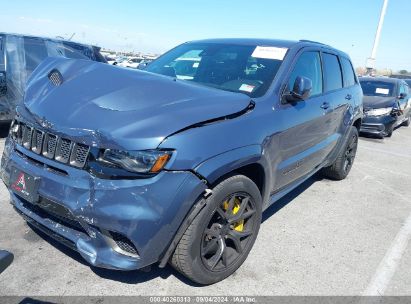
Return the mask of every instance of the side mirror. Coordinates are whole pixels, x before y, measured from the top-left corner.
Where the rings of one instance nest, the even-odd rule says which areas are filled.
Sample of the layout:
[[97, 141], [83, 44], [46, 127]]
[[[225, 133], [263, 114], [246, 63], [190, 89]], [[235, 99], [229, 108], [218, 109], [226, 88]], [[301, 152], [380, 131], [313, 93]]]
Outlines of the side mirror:
[[407, 95], [406, 93], [399, 93], [401, 94], [397, 97], [400, 99], [404, 99], [408, 96]]
[[312, 82], [309, 78], [301, 76], [297, 76], [296, 80], [295, 80], [293, 88], [285, 97], [288, 102], [292, 102], [304, 100], [308, 99], [310, 97], [312, 88]]
[[0, 72], [0, 97], [5, 96], [7, 92], [7, 87], [6, 74], [4, 72]]
[[0, 273], [2, 273], [12, 262], [14, 258], [13, 254], [10, 253], [10, 252], [2, 250], [0, 250]]

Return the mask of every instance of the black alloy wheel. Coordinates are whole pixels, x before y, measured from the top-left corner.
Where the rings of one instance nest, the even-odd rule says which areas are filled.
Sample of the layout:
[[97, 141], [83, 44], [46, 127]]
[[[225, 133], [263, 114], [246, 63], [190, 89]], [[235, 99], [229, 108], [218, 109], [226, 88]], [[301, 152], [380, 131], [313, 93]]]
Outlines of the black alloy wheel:
[[203, 234], [201, 248], [201, 256], [204, 264], [210, 271], [221, 271], [233, 265], [245, 250], [254, 231], [256, 208], [250, 196], [245, 193], [235, 193], [230, 196], [221, 203], [212, 216]]
[[202, 198], [204, 206], [186, 230], [177, 245], [170, 262], [175, 269], [195, 282], [205, 285], [216, 283], [233, 274], [245, 261], [253, 246], [259, 230], [262, 217], [262, 199], [260, 190], [251, 179], [243, 175], [238, 174], [226, 178], [212, 188], [212, 194], [206, 198]]
[[358, 145], [358, 136], [355, 134], [353, 134], [350, 139], [346, 149], [345, 154], [344, 170], [345, 172], [349, 172], [354, 162], [355, 157]]

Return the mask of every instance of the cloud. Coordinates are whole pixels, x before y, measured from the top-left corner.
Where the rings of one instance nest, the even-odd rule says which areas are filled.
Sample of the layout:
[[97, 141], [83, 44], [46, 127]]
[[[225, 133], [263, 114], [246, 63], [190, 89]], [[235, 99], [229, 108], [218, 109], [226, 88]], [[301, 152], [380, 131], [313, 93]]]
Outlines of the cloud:
[[22, 20], [26, 22], [43, 23], [53, 23], [53, 20], [44, 18], [34, 18], [23, 16], [19, 16], [18, 19], [21, 20]]

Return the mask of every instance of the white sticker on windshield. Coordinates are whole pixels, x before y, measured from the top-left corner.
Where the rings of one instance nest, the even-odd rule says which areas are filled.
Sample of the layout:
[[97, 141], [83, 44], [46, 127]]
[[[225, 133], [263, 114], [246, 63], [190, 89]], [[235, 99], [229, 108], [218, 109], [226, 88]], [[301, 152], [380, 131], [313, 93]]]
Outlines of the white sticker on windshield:
[[251, 56], [255, 58], [271, 59], [278, 60], [283, 60], [284, 57], [288, 49], [286, 48], [273, 47], [269, 47], [257, 46]]
[[241, 91], [249, 92], [250, 93], [254, 90], [255, 86], [250, 85], [246, 84], [242, 84], [239, 89]]
[[199, 62], [194, 62], [192, 67], [194, 68], [198, 68], [199, 64]]
[[388, 95], [389, 93], [389, 89], [381, 88], [376, 88], [376, 89], [375, 93], [379, 94]]

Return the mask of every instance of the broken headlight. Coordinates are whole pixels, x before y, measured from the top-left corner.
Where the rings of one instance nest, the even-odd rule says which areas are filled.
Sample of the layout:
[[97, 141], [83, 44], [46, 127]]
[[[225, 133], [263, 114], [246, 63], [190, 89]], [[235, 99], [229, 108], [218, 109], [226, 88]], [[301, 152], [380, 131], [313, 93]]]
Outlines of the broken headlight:
[[9, 133], [10, 137], [14, 140], [16, 140], [18, 138], [20, 130], [20, 124], [14, 120], [13, 120], [10, 126]]
[[99, 161], [110, 163], [120, 167], [128, 171], [138, 173], [157, 173], [162, 170], [169, 160], [171, 156], [171, 151], [148, 150], [144, 151], [124, 151], [118, 150], [106, 149]]
[[387, 108], [380, 108], [368, 110], [365, 114], [368, 116], [379, 116], [386, 115], [390, 114], [393, 110], [392, 106]]

